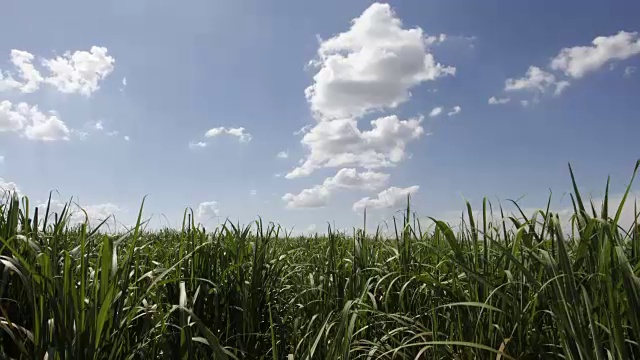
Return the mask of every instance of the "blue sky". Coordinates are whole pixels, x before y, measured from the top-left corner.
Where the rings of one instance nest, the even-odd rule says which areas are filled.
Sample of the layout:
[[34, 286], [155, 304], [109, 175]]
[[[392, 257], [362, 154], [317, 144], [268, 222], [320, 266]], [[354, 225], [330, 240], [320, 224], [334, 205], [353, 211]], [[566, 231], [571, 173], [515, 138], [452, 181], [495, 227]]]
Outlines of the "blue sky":
[[0, 177], [5, 187], [16, 186], [38, 204], [55, 188], [63, 201], [73, 196], [97, 218], [113, 211], [122, 223], [131, 223], [144, 195], [148, 195], [145, 213], [157, 224], [178, 225], [185, 207], [191, 206], [204, 224], [216, 224], [215, 214], [245, 223], [259, 216], [300, 230], [334, 221], [339, 228], [360, 224], [365, 206], [374, 222], [391, 217], [409, 192], [419, 214], [450, 217], [463, 207], [463, 197], [478, 205], [484, 195], [492, 199], [520, 198], [525, 208], [543, 207], [550, 188], [563, 208], [562, 194], [570, 189], [567, 162], [572, 162], [583, 191], [600, 197], [608, 174], [612, 176], [612, 192], [621, 193], [640, 154], [638, 114], [640, 110], [640, 29], [637, 20], [640, 4], [634, 1], [571, 1], [542, 6], [536, 1], [398, 1], [385, 4], [362, 1], [243, 1], [160, 2], [156, 1], [52, 2], [19, 1], [6, 4], [0, 39]]

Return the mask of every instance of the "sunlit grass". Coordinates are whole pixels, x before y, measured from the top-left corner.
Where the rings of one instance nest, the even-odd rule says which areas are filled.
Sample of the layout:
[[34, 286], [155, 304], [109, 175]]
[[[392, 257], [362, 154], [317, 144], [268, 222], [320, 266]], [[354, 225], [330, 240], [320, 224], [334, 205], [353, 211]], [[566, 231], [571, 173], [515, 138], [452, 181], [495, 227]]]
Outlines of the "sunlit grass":
[[435, 225], [426, 228], [409, 208], [393, 222], [392, 239], [358, 229], [347, 235], [328, 228], [327, 236], [293, 237], [280, 227], [259, 221], [244, 227], [229, 222], [210, 232], [197, 225], [188, 211], [181, 230], [144, 231], [142, 207], [135, 227], [118, 235], [108, 235], [86, 225], [70, 225], [68, 207], [58, 213], [31, 211], [28, 199], [5, 194], [0, 206], [0, 329], [2, 358], [43, 359], [473, 359], [478, 358], [505, 359], [623, 359], [640, 358], [640, 254], [638, 218], [626, 229], [619, 225], [626, 194], [616, 212], [609, 213], [608, 184], [602, 204], [585, 203], [571, 174], [573, 185], [572, 236], [565, 237], [560, 218], [546, 207], [528, 219], [525, 213], [507, 214], [484, 201], [480, 215], [475, 217], [469, 204], [467, 218], [457, 227], [434, 219]]

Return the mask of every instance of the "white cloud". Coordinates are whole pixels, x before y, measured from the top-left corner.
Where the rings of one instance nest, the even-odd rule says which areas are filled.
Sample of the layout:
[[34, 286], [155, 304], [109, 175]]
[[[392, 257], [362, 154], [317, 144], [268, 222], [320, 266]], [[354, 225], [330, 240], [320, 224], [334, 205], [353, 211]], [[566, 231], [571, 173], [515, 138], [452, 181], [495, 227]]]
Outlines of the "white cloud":
[[286, 208], [314, 208], [323, 207], [328, 204], [331, 194], [330, 190], [322, 185], [316, 185], [314, 187], [302, 190], [299, 194], [286, 193], [282, 198], [286, 203]]
[[433, 56], [428, 50], [428, 46], [445, 38], [426, 36], [421, 28], [403, 29], [401, 21], [387, 4], [374, 3], [357, 18], [353, 20], [350, 29], [320, 43], [318, 51], [318, 59], [310, 63], [319, 68], [314, 78], [314, 84], [306, 89], [305, 93], [313, 112], [323, 119], [331, 119], [361, 116], [370, 111], [393, 108], [409, 99], [411, 88], [422, 82], [435, 80], [443, 76], [455, 74], [455, 68], [444, 66], [436, 62]]
[[0, 69], [0, 91], [4, 91], [19, 88], [23, 85], [22, 84], [14, 79], [10, 73], [4, 72]]
[[71, 135], [72, 135], [76, 137], [82, 141], [86, 140], [89, 135], [89, 133], [85, 131], [76, 129], [70, 129]]
[[365, 197], [353, 204], [353, 211], [361, 211], [366, 208], [378, 209], [385, 208], [396, 207], [402, 204], [406, 204], [407, 196], [415, 194], [419, 190], [419, 186], [416, 185], [405, 188], [391, 187], [379, 193], [376, 198], [372, 199], [368, 197]]
[[48, 116], [38, 111], [34, 105], [34, 112], [32, 115], [33, 124], [26, 126], [25, 133], [26, 137], [31, 140], [51, 141], [64, 140], [69, 140], [70, 132], [64, 122], [59, 119], [56, 115], [50, 115]]
[[104, 220], [113, 215], [114, 216], [119, 212], [124, 210], [120, 207], [112, 203], [103, 203], [105, 204], [100, 204], [84, 206], [82, 208], [86, 213], [86, 218], [84, 212], [75, 212], [72, 217], [72, 221], [74, 220], [79, 222], [83, 222], [87, 217], [90, 224], [97, 225]]
[[313, 124], [307, 124], [298, 130], [293, 133], [294, 136], [296, 136], [307, 133], [309, 130], [309, 129], [313, 127]]
[[0, 132], [4, 131], [19, 132], [26, 136], [29, 140], [53, 141], [58, 140], [68, 140], [71, 132], [63, 121], [59, 119], [55, 113], [45, 114], [40, 111], [37, 106], [30, 106], [26, 103], [22, 102], [14, 106], [11, 102], [5, 100], [0, 103]]
[[24, 82], [20, 84], [20, 90], [25, 93], [31, 93], [39, 89], [40, 84], [43, 80], [43, 79], [38, 70], [32, 64], [34, 57], [31, 53], [24, 51], [12, 49], [11, 52], [11, 61], [17, 69], [20, 77]]
[[433, 108], [429, 115], [431, 117], [436, 117], [440, 115], [442, 113], [443, 109], [442, 107], [436, 107], [434, 108]]
[[[105, 231], [110, 228], [114, 231], [119, 229], [110, 227], [113, 225], [119, 226], [116, 221], [116, 216], [125, 212], [125, 209], [113, 203], [109, 202], [99, 204], [83, 205], [73, 201], [69, 203], [53, 198], [49, 205], [50, 214], [55, 213], [60, 214], [65, 206], [68, 205], [68, 222], [73, 225], [81, 224], [87, 221], [90, 226], [97, 226], [105, 220], [109, 218], [114, 221], [108, 221], [100, 228]], [[45, 214], [47, 207], [47, 203], [42, 203], [37, 205], [41, 214]]]
[[446, 114], [450, 117], [456, 115], [461, 112], [461, 107], [459, 106], [454, 106], [451, 111]]
[[277, 158], [283, 159], [287, 159], [289, 157], [289, 153], [287, 149], [286, 151], [281, 151], [277, 154]]
[[257, 195], [257, 190], [254, 189], [250, 191], [250, 195], [254, 196]]
[[[13, 105], [10, 101], [5, 100], [5, 101], [0, 102], [0, 132], [14, 131], [18, 131], [24, 128], [28, 121], [27, 116], [28, 111], [24, 111], [24, 107], [20, 107], [14, 110]], [[19, 110], [22, 109], [23, 111]]]
[[99, 89], [99, 82], [111, 73], [114, 68], [115, 59], [107, 54], [107, 48], [103, 47], [92, 46], [89, 52], [85, 51], [65, 52], [63, 56], [59, 56], [53, 59], [43, 59], [43, 65], [52, 73], [44, 81], [53, 86], [63, 93], [78, 93], [87, 96]]
[[370, 170], [365, 172], [358, 173], [354, 168], [343, 168], [338, 171], [335, 176], [325, 179], [323, 185], [332, 188], [347, 188], [354, 189], [375, 190], [385, 185], [388, 181], [389, 175], [384, 173], [376, 172]]
[[252, 140], [251, 134], [247, 133], [243, 127], [236, 128], [216, 127], [218, 128], [213, 128], [209, 130], [205, 133], [205, 137], [214, 137], [225, 134], [233, 136], [238, 137], [239, 141], [244, 143], [248, 142]]
[[491, 97], [488, 101], [488, 104], [493, 105], [497, 105], [509, 103], [512, 100], [508, 97], [502, 98]]
[[535, 66], [530, 66], [527, 71], [525, 77], [517, 79], [510, 78], [505, 81], [505, 91], [531, 90], [543, 93], [550, 87], [556, 84], [556, 80], [554, 75]]
[[309, 175], [319, 168], [327, 167], [360, 166], [366, 168], [375, 168], [392, 166], [406, 158], [406, 147], [407, 143], [420, 137], [424, 132], [421, 123], [422, 119], [399, 120], [397, 116], [393, 115], [371, 121], [372, 129], [367, 131], [359, 131], [356, 119], [343, 119], [328, 121], [321, 121], [304, 136], [301, 143], [311, 151], [302, 164], [286, 175], [288, 179]]
[[322, 207], [327, 205], [331, 196], [337, 191], [341, 189], [353, 189], [374, 190], [384, 186], [388, 181], [390, 175], [372, 171], [361, 172], [359, 174], [354, 168], [345, 168], [340, 170], [332, 177], [326, 178], [322, 184], [303, 190], [297, 194], [287, 193], [281, 198], [287, 203], [286, 208], [311, 208]]
[[123, 87], [127, 86], [127, 78], [125, 77], [122, 78], [122, 83]]
[[0, 91], [4, 90], [17, 89], [24, 93], [32, 93], [39, 89], [41, 84], [45, 83], [53, 86], [59, 91], [66, 93], [78, 93], [88, 96], [99, 88], [99, 82], [105, 78], [113, 71], [115, 59], [107, 54], [107, 48], [94, 46], [88, 51], [66, 52], [61, 56], [50, 59], [42, 59], [41, 64], [49, 71], [48, 75], [43, 76], [33, 63], [35, 56], [27, 51], [13, 49], [10, 54], [11, 62], [14, 66], [16, 76], [11, 72], [0, 72]]
[[559, 95], [569, 86], [570, 86], [570, 82], [566, 81], [562, 80], [564, 81], [558, 81], [556, 84], [556, 88], [554, 92], [554, 95], [558, 96]]
[[125, 141], [130, 141], [130, 137], [126, 135], [123, 137]]
[[624, 76], [625, 78], [629, 78], [637, 71], [637, 67], [633, 66], [627, 66], [624, 71]]
[[94, 128], [94, 129], [100, 131], [104, 130], [103, 122], [100, 120], [96, 122], [95, 121]]
[[111, 132], [107, 132], [106, 135], [109, 136], [117, 136], [119, 133], [119, 131], [109, 131]]
[[523, 107], [528, 107], [530, 105], [530, 101], [528, 100], [521, 100], [520, 102]]
[[189, 146], [190, 149], [205, 148], [207, 145], [207, 143], [203, 142], [190, 142], [188, 146]]
[[205, 222], [210, 220], [218, 216], [219, 216], [220, 211], [218, 207], [218, 202], [214, 201], [210, 201], [206, 202], [203, 202], [199, 204], [197, 212], [197, 217], [200, 222]]
[[2, 197], [6, 195], [6, 192], [14, 192], [19, 196], [21, 196], [21, 192], [19, 188], [16, 183], [12, 182], [5, 181], [3, 178], [0, 178], [0, 199], [2, 199]]
[[5, 159], [5, 156], [1, 155], [0, 156], [0, 164], [4, 163]]
[[575, 78], [582, 78], [585, 74], [597, 70], [608, 62], [616, 60], [624, 60], [633, 56], [640, 54], [640, 39], [637, 32], [629, 32], [621, 31], [615, 35], [607, 36], [598, 36], [592, 42], [592, 46], [579, 46], [562, 49], [556, 57], [552, 60], [550, 65], [552, 69], [562, 71], [568, 76]]

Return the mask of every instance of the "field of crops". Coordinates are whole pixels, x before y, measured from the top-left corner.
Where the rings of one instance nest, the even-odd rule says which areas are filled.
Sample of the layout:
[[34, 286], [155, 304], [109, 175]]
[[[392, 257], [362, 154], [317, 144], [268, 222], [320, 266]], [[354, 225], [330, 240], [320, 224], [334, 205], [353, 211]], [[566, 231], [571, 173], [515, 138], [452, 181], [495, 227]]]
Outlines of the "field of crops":
[[66, 210], [56, 214], [29, 210], [28, 200], [5, 195], [0, 206], [0, 271], [0, 351], [2, 358], [43, 359], [549, 359], [640, 359], [640, 241], [637, 221], [626, 229], [618, 225], [623, 206], [609, 214], [606, 191], [603, 204], [595, 204], [580, 196], [574, 180], [572, 228], [565, 232], [557, 215], [544, 208], [532, 216], [503, 213], [500, 207], [484, 203], [477, 217], [469, 205], [469, 217], [459, 225], [437, 222], [429, 228], [418, 222], [408, 206], [404, 215], [395, 219], [391, 238], [355, 229], [351, 234], [329, 231], [327, 236], [291, 237], [276, 225], [257, 222], [244, 227], [229, 223], [207, 232], [186, 214], [182, 230], [145, 231], [143, 210], [135, 227], [120, 235], [107, 235], [83, 225], [68, 226]]

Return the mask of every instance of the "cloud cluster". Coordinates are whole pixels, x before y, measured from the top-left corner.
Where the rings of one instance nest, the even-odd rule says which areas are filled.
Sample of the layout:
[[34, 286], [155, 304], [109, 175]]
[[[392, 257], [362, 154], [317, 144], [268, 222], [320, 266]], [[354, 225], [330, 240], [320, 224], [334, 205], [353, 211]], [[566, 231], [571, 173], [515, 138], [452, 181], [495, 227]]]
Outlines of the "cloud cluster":
[[358, 119], [373, 112], [393, 109], [410, 99], [412, 88], [422, 83], [455, 74], [455, 68], [438, 63], [430, 51], [430, 47], [445, 40], [446, 36], [427, 36], [421, 28], [404, 28], [402, 22], [388, 4], [374, 3], [353, 21], [349, 29], [319, 43], [317, 58], [311, 62], [311, 68], [316, 69], [313, 84], [304, 91], [317, 123], [310, 128], [306, 127], [299, 132], [304, 134], [301, 142], [308, 150], [308, 154], [298, 167], [289, 172], [286, 177], [290, 179], [309, 175], [323, 167], [359, 166], [367, 169], [391, 166], [407, 158], [406, 147], [408, 142], [418, 139], [424, 132], [419, 119], [400, 120], [395, 114], [371, 120], [371, 130], [361, 130], [358, 126]]
[[569, 48], [563, 48], [556, 57], [552, 59], [550, 67], [555, 70], [561, 71], [566, 75], [576, 79], [582, 77], [586, 74], [597, 70], [606, 64], [615, 60], [624, 60], [636, 55], [640, 55], [640, 38], [637, 32], [630, 32], [620, 31], [619, 33], [611, 36], [599, 36], [594, 39], [591, 46], [577, 46]]
[[371, 120], [371, 130], [363, 131], [359, 130], [356, 119], [342, 119], [327, 121], [321, 121], [304, 136], [301, 142], [310, 152], [301, 165], [294, 169], [285, 176], [289, 179], [306, 176], [323, 167], [359, 166], [369, 169], [391, 166], [407, 158], [406, 147], [408, 142], [418, 138], [425, 132], [421, 124], [422, 118], [403, 120], [394, 115]]
[[359, 117], [371, 111], [393, 108], [410, 99], [410, 88], [426, 81], [432, 81], [444, 76], [455, 74], [455, 68], [439, 64], [428, 50], [428, 46], [445, 39], [445, 36], [435, 37], [426, 36], [421, 28], [404, 29], [401, 21], [387, 4], [374, 3], [357, 18], [353, 20], [349, 30], [321, 42], [318, 51], [318, 59], [311, 63], [320, 69], [314, 77], [314, 84], [307, 88], [305, 93], [313, 111], [324, 119]]
[[[116, 221], [116, 217], [126, 212], [124, 208], [110, 202], [98, 204], [85, 205], [79, 204], [73, 201], [69, 203], [56, 199], [51, 199], [49, 206], [49, 210], [50, 214], [55, 213], [61, 214], [62, 210], [67, 206], [67, 220], [69, 224], [74, 225], [82, 224], [86, 221], [89, 226], [97, 226], [105, 220], [105, 227], [100, 228], [104, 231], [117, 231], [123, 229], [123, 224]], [[38, 210], [42, 215], [46, 212], [48, 203], [37, 204]]]
[[[505, 81], [504, 92], [527, 91], [534, 92], [534, 100], [521, 100], [522, 105], [527, 106], [532, 102], [537, 102], [542, 94], [547, 93], [550, 88], [557, 97], [572, 83], [568, 80], [561, 80], [561, 75], [574, 80], [582, 78], [587, 74], [598, 70], [608, 63], [624, 60], [640, 54], [640, 38], [637, 32], [629, 32], [621, 31], [614, 35], [596, 37], [589, 46], [579, 46], [564, 48], [549, 62], [549, 70], [558, 72], [555, 75], [536, 66], [530, 66], [524, 76], [520, 78], [510, 78]], [[493, 97], [489, 99], [489, 104], [495, 105], [507, 103], [509, 98], [500, 99]]]
[[7, 181], [2, 178], [0, 178], [0, 199], [2, 199], [2, 197], [6, 196], [7, 192], [15, 193], [19, 195], [20, 197], [21, 192], [17, 184], [16, 183]]
[[0, 102], [0, 132], [13, 132], [18, 133], [30, 140], [48, 141], [65, 140], [69, 140], [71, 132], [64, 122], [59, 119], [58, 115], [54, 112], [47, 114], [41, 112], [36, 105], [31, 106], [23, 102], [14, 105], [9, 100]]
[[447, 116], [451, 117], [452, 116], [459, 114], [462, 110], [463, 109], [459, 106], [454, 106], [451, 111], [447, 113]]
[[506, 104], [510, 102], [512, 100], [508, 97], [502, 98], [492, 97], [488, 99], [488, 104], [493, 105], [497, 105]]
[[391, 187], [377, 194], [376, 198], [365, 197], [353, 204], [353, 211], [359, 212], [365, 209], [378, 209], [396, 207], [406, 203], [408, 196], [414, 194], [419, 190], [419, 186], [416, 185], [405, 188]]
[[351, 189], [374, 190], [384, 186], [389, 181], [389, 175], [382, 173], [372, 171], [360, 172], [353, 168], [343, 168], [336, 173], [333, 177], [326, 178], [322, 184], [303, 190], [297, 194], [287, 193], [282, 198], [286, 203], [287, 208], [313, 208], [326, 206], [334, 193], [342, 189]]
[[34, 65], [35, 56], [29, 52], [15, 49], [11, 50], [10, 59], [15, 68], [15, 72], [0, 71], [0, 91], [12, 89], [18, 90], [24, 93], [32, 93], [39, 89], [42, 84], [47, 84], [64, 93], [76, 93], [88, 96], [99, 89], [99, 83], [114, 71], [115, 59], [108, 54], [108, 50], [104, 47], [92, 46], [89, 51], [66, 52], [61, 56], [49, 59], [45, 58], [41, 60], [42, 67], [47, 70], [48, 74], [43, 75]]
[[623, 75], [625, 78], [629, 78], [632, 77], [633, 74], [636, 73], [637, 69], [637, 67], [633, 66], [627, 66], [624, 71]]
[[196, 215], [199, 222], [206, 222], [211, 220], [219, 215], [220, 211], [218, 207], [218, 202], [214, 201], [206, 201], [208, 202], [203, 202], [199, 204]]
[[[241, 143], [249, 143], [252, 139], [252, 135], [247, 132], [244, 127], [233, 128], [221, 127], [218, 127], [207, 130], [204, 135], [207, 138], [212, 138], [224, 135], [232, 136], [237, 138]], [[201, 141], [191, 141], [188, 145], [190, 149], [204, 148], [208, 146], [208, 143]]]
[[[12, 71], [0, 71], [0, 91], [12, 90], [24, 93], [32, 93], [40, 89], [42, 85], [50, 86], [63, 93], [76, 93], [88, 96], [99, 89], [101, 81], [107, 77], [114, 69], [115, 59], [108, 54], [107, 48], [94, 46], [88, 51], [66, 52], [62, 55], [50, 59], [44, 58], [40, 59], [40, 67], [43, 72], [36, 67], [36, 56], [26, 51], [14, 49], [10, 51], [10, 61], [14, 68]], [[10, 132], [17, 133], [30, 140], [46, 141], [69, 140], [72, 135], [84, 140], [88, 134], [87, 130], [75, 129], [70, 129], [55, 111], [44, 113], [39, 110], [37, 105], [31, 106], [24, 102], [13, 104], [10, 100], [0, 101], [0, 132]], [[100, 131], [104, 129], [99, 121], [93, 130]]]
[[247, 133], [243, 127], [234, 128], [219, 127], [213, 128], [209, 130], [205, 133], [205, 137], [210, 138], [219, 136], [224, 134], [237, 137], [240, 142], [248, 142], [252, 140], [251, 134]]
[[41, 59], [41, 65], [49, 73], [44, 75], [34, 66], [35, 56], [27, 51], [11, 49], [11, 63], [15, 66], [16, 72], [0, 72], [0, 90], [16, 89], [24, 93], [32, 93], [39, 89], [42, 84], [47, 84], [64, 93], [76, 93], [88, 96], [100, 88], [99, 82], [113, 72], [115, 59], [108, 54], [107, 48], [93, 45], [89, 51], [67, 51], [63, 55], [50, 59]]
[[434, 107], [429, 114], [429, 117], [436, 117], [440, 115], [442, 113], [443, 109], [442, 107]]

